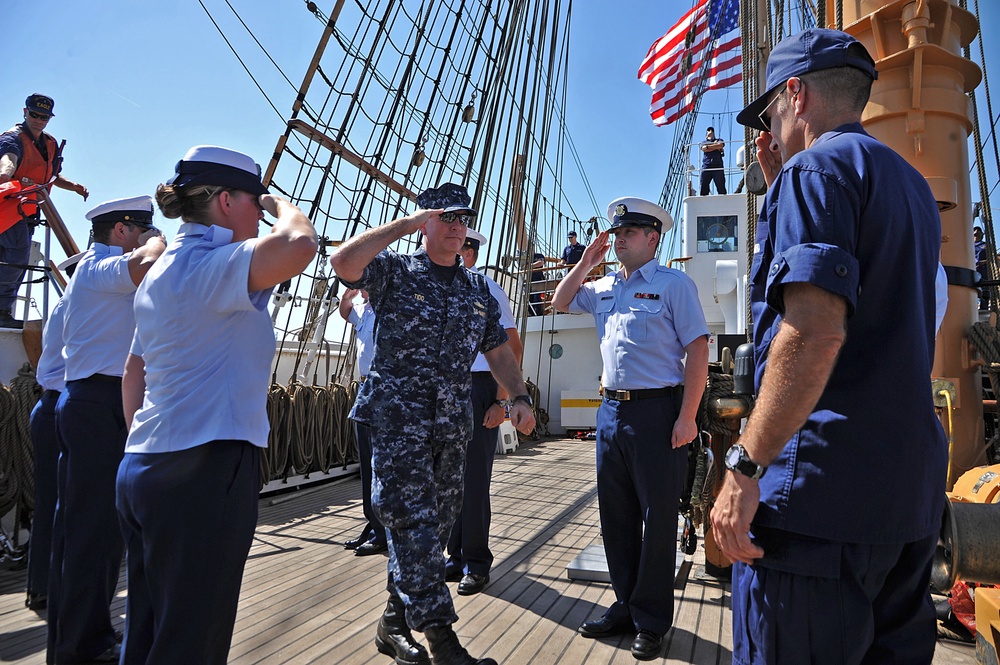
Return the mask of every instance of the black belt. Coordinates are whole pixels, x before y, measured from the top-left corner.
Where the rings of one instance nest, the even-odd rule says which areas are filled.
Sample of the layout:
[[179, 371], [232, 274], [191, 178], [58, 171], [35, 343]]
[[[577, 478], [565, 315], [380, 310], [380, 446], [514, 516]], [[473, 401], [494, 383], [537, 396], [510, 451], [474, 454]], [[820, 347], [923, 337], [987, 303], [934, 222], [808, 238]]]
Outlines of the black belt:
[[470, 373], [473, 376], [492, 376], [492, 372], [488, 371], [474, 371]]
[[57, 400], [61, 393], [62, 392], [57, 390], [51, 389], [46, 389], [43, 394], [43, 398], [48, 398], [55, 397]]
[[108, 383], [116, 383], [120, 384], [122, 380], [122, 377], [102, 374], [97, 373], [90, 376], [84, 380], [91, 380]]
[[682, 394], [683, 390], [683, 385], [677, 385], [660, 388], [648, 389], [626, 390], [621, 390], [603, 389], [603, 395], [604, 399], [620, 401], [628, 401], [673, 396]]

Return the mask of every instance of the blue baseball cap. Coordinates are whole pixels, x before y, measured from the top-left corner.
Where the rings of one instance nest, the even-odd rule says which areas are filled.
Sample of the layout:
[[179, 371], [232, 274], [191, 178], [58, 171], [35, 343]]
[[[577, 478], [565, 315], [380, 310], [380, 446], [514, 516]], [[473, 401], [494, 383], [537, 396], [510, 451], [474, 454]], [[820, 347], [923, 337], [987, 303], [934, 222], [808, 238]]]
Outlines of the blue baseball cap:
[[767, 106], [771, 94], [790, 79], [811, 72], [847, 66], [861, 70], [874, 80], [878, 77], [874, 61], [863, 45], [852, 36], [842, 31], [818, 28], [810, 28], [787, 38], [774, 47], [769, 57], [766, 70], [766, 91], [739, 113], [736, 120], [739, 124], [764, 131], [768, 130], [761, 122], [759, 116]]
[[30, 111], [49, 116], [54, 116], [53, 110], [54, 106], [54, 100], [50, 97], [39, 93], [35, 93], [28, 96], [25, 102], [25, 107]]

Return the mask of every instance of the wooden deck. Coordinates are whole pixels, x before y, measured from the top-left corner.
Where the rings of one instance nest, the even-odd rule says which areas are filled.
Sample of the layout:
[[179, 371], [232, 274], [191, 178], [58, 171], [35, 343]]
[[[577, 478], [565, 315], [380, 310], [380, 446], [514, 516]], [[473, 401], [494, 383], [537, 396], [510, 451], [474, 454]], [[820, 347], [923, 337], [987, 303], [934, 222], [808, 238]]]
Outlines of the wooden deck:
[[[496, 557], [490, 586], [480, 595], [454, 598], [460, 619], [455, 628], [473, 655], [487, 655], [506, 665], [609, 664], [636, 663], [629, 653], [630, 637], [592, 641], [576, 635], [580, 623], [599, 614], [614, 597], [609, 584], [568, 580], [565, 566], [585, 547], [600, 540], [592, 442], [544, 440], [497, 458], [494, 466], [492, 547]], [[342, 548], [341, 542], [357, 534], [363, 524], [359, 480], [353, 478], [261, 501], [259, 524], [247, 566], [229, 662], [240, 664], [315, 663], [349, 665], [392, 662], [375, 650], [372, 639], [385, 599], [386, 557], [358, 557]], [[701, 549], [684, 567], [677, 600], [675, 625], [665, 640], [663, 663], [730, 663], [732, 646], [728, 585], [704, 575]], [[0, 663], [44, 664], [45, 618], [23, 608], [24, 571], [0, 571]], [[939, 641], [935, 664], [974, 663], [974, 649], [967, 645]], [[111, 611], [120, 624], [124, 613], [124, 573]]]

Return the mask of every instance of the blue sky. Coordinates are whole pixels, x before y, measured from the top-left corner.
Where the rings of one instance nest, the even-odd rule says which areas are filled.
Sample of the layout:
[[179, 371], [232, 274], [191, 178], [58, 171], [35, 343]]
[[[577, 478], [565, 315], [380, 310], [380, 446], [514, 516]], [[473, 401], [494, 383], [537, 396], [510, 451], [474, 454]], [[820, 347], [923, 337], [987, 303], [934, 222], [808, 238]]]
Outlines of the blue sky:
[[[86, 203], [73, 193], [55, 189], [54, 200], [80, 246], [85, 246], [89, 227], [83, 214], [104, 200], [148, 193], [172, 174], [173, 166], [190, 146], [203, 143], [223, 145], [247, 152], [266, 166], [323, 27], [306, 9], [303, 0], [229, 0], [291, 82], [286, 81], [245, 33], [224, 0], [203, 0], [280, 112], [275, 112], [236, 59], [197, 0], [158, 2], [104, 0], [88, 3], [5, 0], [7, 15], [33, 20], [37, 28], [13, 30], [6, 36], [7, 70], [0, 80], [0, 123], [6, 128], [20, 121], [24, 97], [35, 91], [54, 96], [56, 116], [47, 130], [59, 140], [67, 139], [64, 175], [88, 186], [92, 196]], [[634, 78], [646, 49], [691, 7], [691, 0], [640, 0], [618, 3], [590, 1], [574, 3], [567, 121], [599, 206], [625, 194], [657, 199], [665, 177], [673, 129], [654, 127], [648, 117], [649, 89]], [[694, 136], [702, 137], [705, 126], [728, 127], [743, 98], [739, 87], [709, 93]], [[594, 205], [566, 166], [567, 182], [576, 210], [590, 213]], [[991, 0], [980, 2], [985, 25], [1000, 25], [1000, 8]], [[996, 43], [986, 43], [990, 73], [1000, 71]], [[157, 222], [170, 236], [176, 229], [176, 222], [157, 217]], [[330, 12], [334, 0], [319, 0], [320, 10]]]

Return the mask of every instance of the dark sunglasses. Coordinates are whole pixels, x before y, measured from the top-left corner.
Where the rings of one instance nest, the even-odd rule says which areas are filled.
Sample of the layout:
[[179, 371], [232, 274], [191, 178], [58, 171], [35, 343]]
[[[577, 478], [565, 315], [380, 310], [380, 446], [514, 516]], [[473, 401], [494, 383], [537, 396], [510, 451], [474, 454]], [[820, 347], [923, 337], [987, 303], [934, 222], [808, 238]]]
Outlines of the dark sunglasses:
[[51, 117], [50, 115], [40, 114], [32, 111], [28, 111], [29, 116], [34, 119], [48, 121]]
[[457, 221], [464, 226], [468, 226], [470, 222], [475, 219], [475, 215], [467, 213], [446, 212], [439, 215], [440, 220], [445, 223], [452, 223]]

